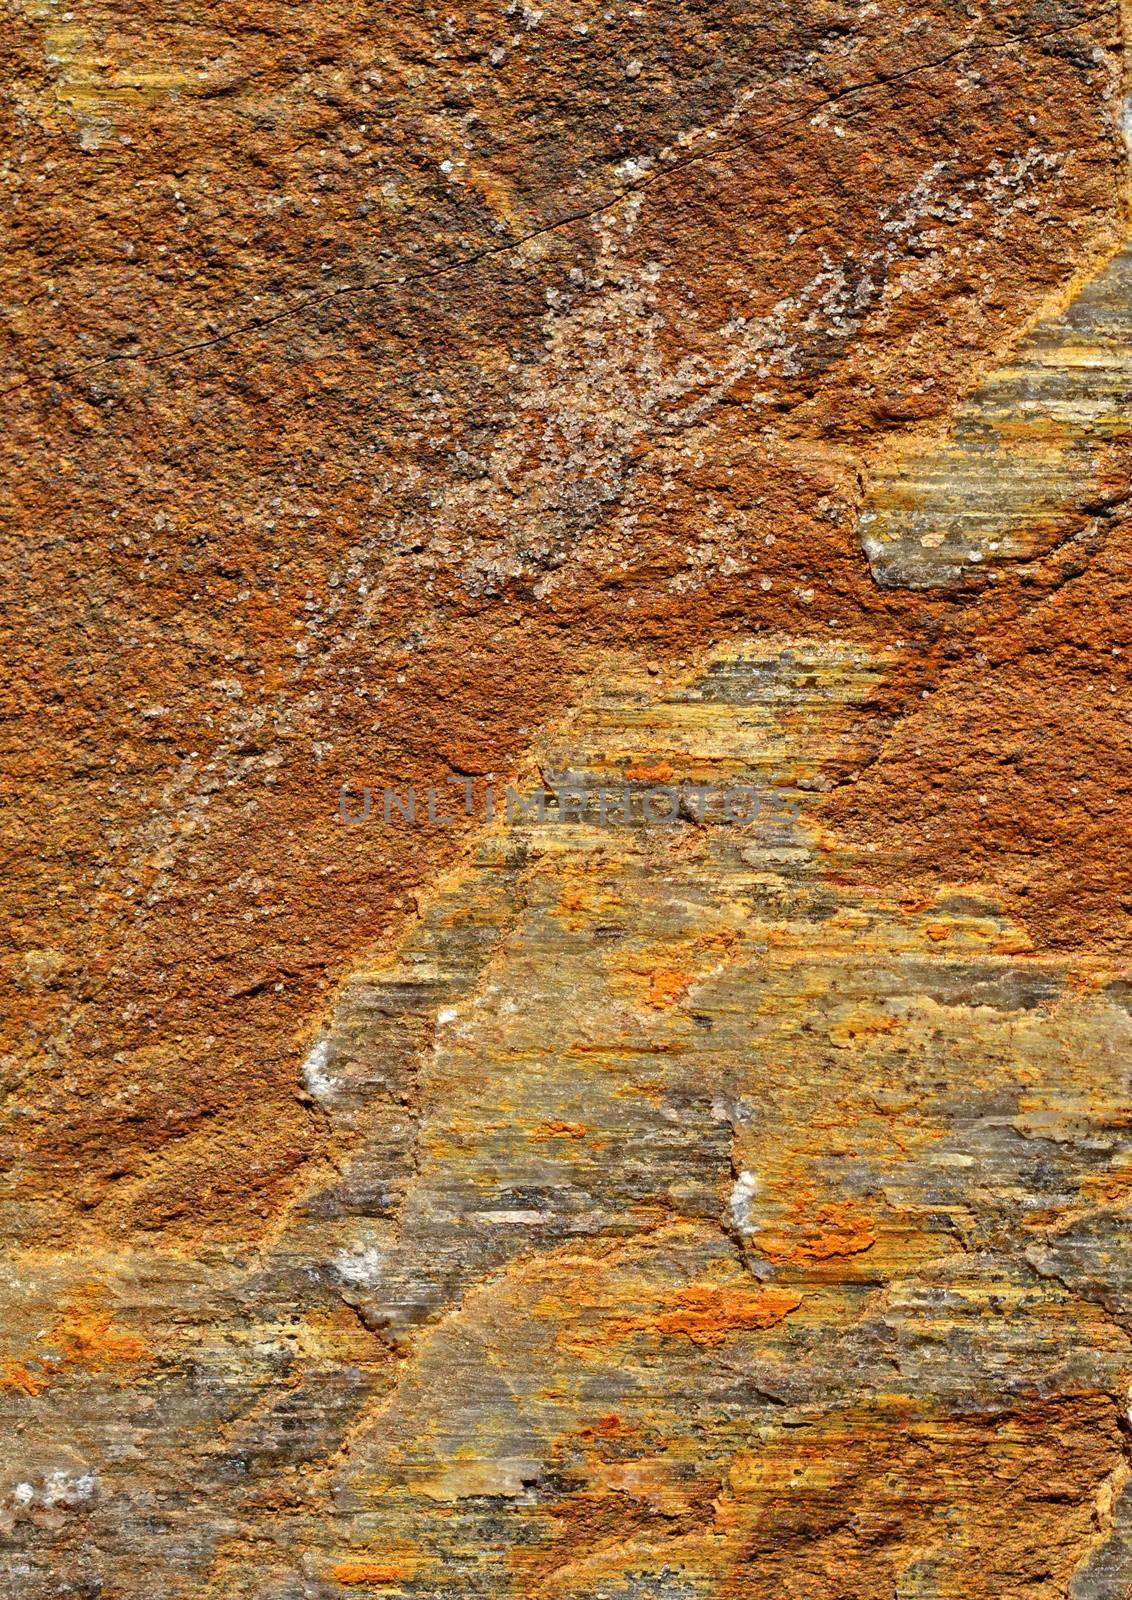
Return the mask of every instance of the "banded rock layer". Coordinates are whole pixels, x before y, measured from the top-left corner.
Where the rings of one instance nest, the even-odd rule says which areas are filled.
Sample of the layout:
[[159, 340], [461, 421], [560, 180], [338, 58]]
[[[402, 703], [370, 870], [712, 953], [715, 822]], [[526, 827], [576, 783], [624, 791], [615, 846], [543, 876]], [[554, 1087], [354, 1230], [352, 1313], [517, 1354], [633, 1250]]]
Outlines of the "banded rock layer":
[[952, 586], [982, 565], [1032, 559], [1088, 527], [1090, 520], [1125, 502], [1129, 491], [1129, 444], [1132, 439], [1132, 247], [1126, 244], [1100, 273], [1086, 282], [1059, 315], [1039, 321], [1002, 366], [994, 369], [959, 407], [944, 442], [903, 445], [877, 475], [861, 523], [863, 544], [875, 576], [882, 584], [925, 588]]

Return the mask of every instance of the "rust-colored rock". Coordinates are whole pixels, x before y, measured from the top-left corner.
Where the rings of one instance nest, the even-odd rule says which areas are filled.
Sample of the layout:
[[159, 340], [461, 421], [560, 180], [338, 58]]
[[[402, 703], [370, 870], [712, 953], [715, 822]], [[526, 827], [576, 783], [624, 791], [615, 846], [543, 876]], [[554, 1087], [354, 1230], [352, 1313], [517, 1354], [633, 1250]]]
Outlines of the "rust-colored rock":
[[196, 15], [20, 0], [7, 28], [4, 402], [6, 1103], [0, 1399], [9, 1445], [0, 1486], [0, 1572], [14, 1597], [330, 1600], [347, 1595], [696, 1600], [701, 1597], [1114, 1600], [1132, 1591], [1129, 1041], [1129, 615], [1132, 353], [1122, 35], [1116, 4], [739, 7], [731, 4], [384, 6], [216, 7]]

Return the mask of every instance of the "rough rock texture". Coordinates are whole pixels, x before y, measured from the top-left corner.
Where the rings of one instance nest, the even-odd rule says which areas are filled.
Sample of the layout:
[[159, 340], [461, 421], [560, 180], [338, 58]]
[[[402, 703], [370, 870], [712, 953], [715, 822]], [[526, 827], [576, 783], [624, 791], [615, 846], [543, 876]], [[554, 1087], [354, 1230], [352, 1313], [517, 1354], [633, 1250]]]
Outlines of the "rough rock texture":
[[[517, 5], [157, 9], [23, 0], [7, 16], [4, 402], [6, 1103], [0, 1294], [0, 1572], [16, 1597], [401, 1597], [1121, 1600], [1132, 1592], [1129, 700], [1132, 343], [1121, 17], [1115, 4], [959, 5]], [[472, 782], [472, 816], [382, 816], [381, 790]], [[566, 781], [543, 821], [498, 813], [501, 794]], [[378, 796], [368, 821], [348, 820], [365, 784]]]

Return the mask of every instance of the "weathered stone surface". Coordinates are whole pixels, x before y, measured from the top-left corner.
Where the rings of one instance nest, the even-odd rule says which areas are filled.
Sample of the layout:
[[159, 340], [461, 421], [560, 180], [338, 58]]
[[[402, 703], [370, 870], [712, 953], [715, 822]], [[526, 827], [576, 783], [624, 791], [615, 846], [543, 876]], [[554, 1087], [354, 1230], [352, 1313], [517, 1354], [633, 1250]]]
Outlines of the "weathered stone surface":
[[[4, 341], [8, 1055], [0, 1294], [0, 1573], [19, 1600], [503, 1596], [598, 1600], [750, 1596], [1116, 1600], [1132, 1592], [1129, 1052], [1128, 265], [1121, 17], [1110, 3], [749, 8], [668, 0], [600, 12], [562, 0], [544, 6], [215, 8], [194, 15], [26, 0], [6, 33], [10, 325]], [[443, 825], [380, 815], [383, 785], [458, 792], [471, 779], [475, 814]], [[507, 817], [503, 790], [566, 785], [542, 822]], [[337, 800], [369, 784], [378, 812], [351, 826]]]
[[1132, 433], [1132, 249], [1126, 244], [1100, 273], [1076, 292], [1060, 315], [1040, 321], [1002, 368], [992, 372], [959, 408], [946, 445], [903, 447], [879, 477], [862, 520], [864, 542], [874, 573], [883, 583], [918, 586], [955, 585], [975, 564], [1027, 559], [1044, 553], [1053, 542], [1079, 534], [1098, 513], [1109, 515], [1128, 498]]

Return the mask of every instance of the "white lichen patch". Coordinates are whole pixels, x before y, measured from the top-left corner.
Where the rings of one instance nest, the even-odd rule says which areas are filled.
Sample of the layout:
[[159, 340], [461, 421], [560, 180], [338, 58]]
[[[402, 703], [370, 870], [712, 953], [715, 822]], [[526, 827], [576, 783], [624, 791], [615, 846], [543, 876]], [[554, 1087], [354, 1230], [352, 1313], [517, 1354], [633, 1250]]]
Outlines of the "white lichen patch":
[[739, 1175], [732, 1189], [729, 1201], [729, 1209], [733, 1224], [740, 1233], [747, 1235], [753, 1231], [752, 1206], [759, 1189], [758, 1179], [751, 1171], [743, 1170]]
[[304, 1086], [311, 1095], [322, 1104], [336, 1099], [340, 1087], [339, 1082], [328, 1071], [331, 1053], [330, 1041], [324, 1038], [317, 1041], [302, 1064], [301, 1075]]
[[385, 1262], [384, 1254], [374, 1246], [338, 1251], [332, 1259], [331, 1266], [343, 1282], [357, 1288], [375, 1288], [381, 1280]]

